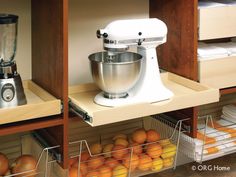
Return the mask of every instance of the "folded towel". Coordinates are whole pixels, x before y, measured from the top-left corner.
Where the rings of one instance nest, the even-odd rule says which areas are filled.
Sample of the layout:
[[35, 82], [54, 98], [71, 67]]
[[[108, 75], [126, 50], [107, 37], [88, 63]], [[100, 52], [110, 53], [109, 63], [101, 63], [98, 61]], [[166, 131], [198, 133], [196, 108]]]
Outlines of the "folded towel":
[[221, 126], [228, 126], [225, 128], [233, 129], [230, 131], [235, 132], [236, 130], [236, 124], [230, 121], [223, 119], [221, 119], [216, 122]]
[[226, 148], [222, 150], [225, 152], [226, 153], [227, 153], [231, 151], [234, 151], [235, 153], [236, 147], [236, 142], [233, 142], [225, 144]]
[[236, 54], [236, 42], [226, 42], [224, 43], [216, 43], [212, 44], [215, 45], [217, 47], [221, 47], [227, 50], [230, 56], [235, 56]]
[[[227, 149], [225, 145], [219, 143], [222, 143], [221, 141], [219, 142], [219, 141], [214, 144], [211, 144], [205, 145], [203, 150], [202, 151], [203, 146], [201, 145], [196, 145], [196, 141], [202, 141], [196, 138], [194, 139], [184, 134], [181, 134], [181, 139], [180, 144], [182, 152], [188, 156], [188, 157], [193, 158], [196, 162], [204, 161], [216, 158], [224, 155], [225, 154], [224, 150]], [[203, 144], [202, 142], [201, 144]]]
[[223, 112], [229, 113], [236, 116], [236, 105], [232, 104], [228, 105], [227, 105], [223, 107], [222, 112], [225, 113]]
[[202, 161], [200, 160], [205, 161], [217, 158], [223, 156], [225, 154], [223, 150], [219, 151], [218, 153], [206, 155], [200, 156], [202, 155], [196, 154], [195, 155], [194, 159], [196, 162], [200, 162]]
[[214, 2], [215, 2], [223, 4], [230, 6], [236, 5], [236, 1], [234, 0], [222, 0], [224, 1], [220, 0], [214, 0]]
[[[197, 146], [200, 145], [202, 146], [203, 144], [204, 138], [205, 140], [205, 144], [212, 144], [216, 143], [216, 139], [213, 137], [208, 137], [206, 134], [206, 136], [202, 133], [201, 132], [197, 132], [197, 140], [196, 138], [195, 143]], [[198, 141], [199, 140], [201, 141]]]
[[[184, 153], [198, 162], [213, 159], [219, 157], [220, 157], [226, 154], [235, 152], [236, 150], [236, 136], [233, 136], [235, 131], [236, 131], [236, 124], [233, 124], [233, 123], [223, 119], [219, 119], [221, 120], [209, 122], [209, 125], [204, 130], [205, 124], [200, 124], [199, 122], [198, 127], [197, 138], [192, 138], [186, 135], [182, 134], [181, 137], [180, 146], [184, 149], [183, 152]], [[206, 131], [206, 136], [204, 139], [204, 134]], [[203, 147], [203, 142], [205, 138], [205, 143]]]
[[198, 6], [199, 10], [201, 8], [209, 8], [216, 7], [225, 6], [225, 4], [214, 2], [205, 0], [201, 0], [200, 2], [199, 0]]
[[224, 114], [220, 116], [222, 117], [220, 118], [222, 118], [232, 123], [236, 123], [236, 119], [233, 115], [233, 117], [229, 115], [225, 114]]
[[[219, 146], [215, 147], [206, 148], [204, 151], [204, 154], [214, 154], [219, 152], [220, 150]], [[221, 147], [222, 147], [222, 146], [221, 145]]]
[[208, 60], [213, 59], [226, 57], [230, 55], [229, 51], [227, 50], [222, 47], [218, 47], [213, 44], [207, 44], [199, 43], [197, 52], [198, 54], [198, 59], [201, 60]]
[[[221, 118], [231, 122], [234, 123], [234, 118], [228, 117], [230, 116], [226, 116], [223, 114], [222, 113]], [[232, 120], [231, 121], [231, 119], [232, 119]]]
[[[207, 127], [206, 128], [198, 130], [198, 133], [202, 133], [204, 137], [205, 130], [206, 132], [206, 137], [210, 138], [214, 138], [215, 140], [215, 142], [213, 141], [212, 140], [211, 144], [218, 142], [216, 141], [220, 141], [230, 137], [227, 133], [220, 131], [214, 128], [214, 125], [213, 127], [211, 123], [212, 122], [209, 122]], [[202, 127], [202, 124], [198, 124], [198, 128], [201, 127]], [[206, 142], [205, 145], [207, 145]], [[209, 126], [210, 124], [211, 126]], [[210, 144], [209, 142], [208, 144]], [[204, 126], [205, 127], [205, 124]]]
[[[208, 148], [204, 148], [203, 152], [203, 155], [206, 155], [215, 154], [226, 148], [226, 146], [224, 145], [219, 145], [217, 146], [216, 146]], [[202, 150], [200, 151], [194, 151], [199, 155], [201, 155], [202, 154]]]
[[224, 58], [230, 56], [236, 56], [236, 42], [232, 42], [216, 43], [209, 43], [199, 42], [198, 47], [198, 58], [200, 61], [205, 60], [213, 60], [220, 58]]
[[217, 121], [213, 121], [213, 122], [208, 124], [208, 126], [212, 127], [218, 130], [229, 134], [231, 138], [236, 137], [236, 125], [232, 125], [232, 123], [226, 120], [220, 119], [222, 120]]
[[223, 115], [232, 117], [233, 119], [235, 117], [236, 119], [236, 112], [235, 114], [234, 110], [230, 110], [222, 109], [222, 111]]

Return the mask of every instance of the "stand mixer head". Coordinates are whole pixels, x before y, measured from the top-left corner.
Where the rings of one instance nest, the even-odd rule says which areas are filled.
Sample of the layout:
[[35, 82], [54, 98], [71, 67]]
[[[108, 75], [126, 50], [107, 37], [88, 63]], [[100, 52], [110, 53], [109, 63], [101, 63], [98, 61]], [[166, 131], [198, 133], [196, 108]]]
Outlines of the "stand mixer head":
[[24, 92], [20, 75], [17, 73], [17, 69], [16, 64], [14, 60], [16, 52], [17, 38], [17, 32], [18, 16], [9, 14], [0, 14], [0, 108], [16, 106], [26, 104], [26, 98]]
[[[110, 64], [112, 65], [112, 58], [122, 53], [126, 53], [130, 46], [134, 46], [137, 47], [138, 54], [142, 56], [140, 63], [139, 72], [137, 72], [138, 78], [135, 83], [131, 88], [127, 88], [126, 91], [128, 96], [124, 98], [115, 98], [113, 99], [105, 97], [103, 92], [97, 95], [94, 99], [95, 103], [105, 106], [120, 106], [137, 103], [146, 102], [151, 103], [165, 100], [170, 99], [174, 94], [164, 86], [161, 80], [159, 70], [156, 53], [156, 47], [166, 42], [167, 28], [164, 22], [155, 18], [150, 19], [143, 19], [121, 20], [116, 21], [112, 22], [106, 26], [106, 28], [97, 31], [97, 38], [103, 38], [103, 46], [106, 51], [106, 54], [110, 60]], [[99, 85], [98, 81], [105, 77], [107, 73], [104, 72], [98, 76], [100, 77], [95, 79], [93, 69], [94, 71], [94, 67], [91, 67], [93, 77], [100, 89], [104, 91], [104, 87], [108, 86], [107, 82], [103, 80], [103, 88]], [[105, 63], [101, 60], [95, 60], [89, 55], [91, 66], [98, 61], [97, 63], [105, 65]], [[127, 67], [126, 77], [129, 77], [129, 74], [133, 74]], [[113, 82], [115, 83], [116, 80], [114, 76]], [[108, 74], [110, 74], [112, 78], [112, 72]], [[122, 65], [122, 60], [119, 64]]]

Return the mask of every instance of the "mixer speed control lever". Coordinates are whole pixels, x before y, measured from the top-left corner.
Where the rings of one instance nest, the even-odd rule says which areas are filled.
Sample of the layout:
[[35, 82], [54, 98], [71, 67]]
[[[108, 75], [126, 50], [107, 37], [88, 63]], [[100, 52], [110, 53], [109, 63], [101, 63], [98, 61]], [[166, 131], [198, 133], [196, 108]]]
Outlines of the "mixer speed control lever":
[[97, 38], [103, 38], [101, 37], [106, 38], [108, 37], [108, 34], [103, 30], [101, 29], [96, 31], [98, 32], [95, 34], [97, 34]]

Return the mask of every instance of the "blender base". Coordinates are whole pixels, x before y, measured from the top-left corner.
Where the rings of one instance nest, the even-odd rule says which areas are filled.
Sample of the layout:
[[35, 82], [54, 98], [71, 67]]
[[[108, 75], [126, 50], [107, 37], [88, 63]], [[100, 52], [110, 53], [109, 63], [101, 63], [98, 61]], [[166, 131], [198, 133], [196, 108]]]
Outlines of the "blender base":
[[5, 108], [18, 106], [22, 105], [27, 104], [27, 102], [23, 87], [21, 78], [19, 74], [18, 74], [13, 77], [14, 78], [0, 79], [0, 108]]

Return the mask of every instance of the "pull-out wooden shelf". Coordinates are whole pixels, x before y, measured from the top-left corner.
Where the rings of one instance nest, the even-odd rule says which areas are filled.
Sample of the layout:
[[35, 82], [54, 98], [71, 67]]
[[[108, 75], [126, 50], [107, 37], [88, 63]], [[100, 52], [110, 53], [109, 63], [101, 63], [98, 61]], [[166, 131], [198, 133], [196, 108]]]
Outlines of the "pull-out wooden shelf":
[[199, 23], [199, 40], [204, 40], [220, 38], [224, 38], [229, 37], [236, 36], [236, 5], [227, 5], [223, 6], [215, 7], [204, 8], [200, 8], [199, 11], [198, 17]]
[[201, 84], [171, 73], [162, 73], [161, 75], [164, 85], [172, 91], [174, 95], [170, 100], [154, 103], [142, 103], [125, 106], [115, 107], [106, 107], [95, 104], [93, 100], [96, 94], [101, 91], [93, 84], [88, 84], [76, 86], [71, 87], [69, 95], [71, 108], [72, 110], [76, 110], [79, 115], [87, 122], [92, 126], [97, 126], [127, 120], [145, 116], [157, 114], [172, 111], [201, 105], [215, 102], [219, 101], [219, 90], [217, 89], [210, 88]]
[[38, 118], [43, 117], [60, 114], [61, 112], [61, 100], [57, 99], [44, 90], [33, 82], [31, 81], [24, 81], [23, 86], [24, 84], [24, 89], [27, 100], [27, 104], [25, 105], [9, 108], [1, 108], [0, 111], [0, 125], [8, 123], [11, 123], [21, 121]]
[[215, 88], [222, 89], [236, 86], [236, 71], [235, 67], [236, 65], [236, 56], [230, 56], [228, 57], [220, 58], [208, 60], [205, 60], [199, 61], [199, 82]]

